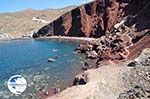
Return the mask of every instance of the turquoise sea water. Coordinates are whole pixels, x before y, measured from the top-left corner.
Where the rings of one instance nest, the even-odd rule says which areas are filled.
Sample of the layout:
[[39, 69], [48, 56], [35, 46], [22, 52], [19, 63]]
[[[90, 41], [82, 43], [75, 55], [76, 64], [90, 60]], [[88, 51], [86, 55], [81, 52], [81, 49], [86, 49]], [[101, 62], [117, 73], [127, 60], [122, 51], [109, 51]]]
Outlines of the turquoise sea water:
[[[28, 93], [32, 93], [33, 94], [39, 91], [39, 90], [42, 85], [43, 91], [44, 89], [45, 91], [48, 86], [53, 88], [65, 86], [65, 85], [74, 79], [72, 78], [80, 72], [81, 61], [85, 58], [83, 58], [84, 56], [74, 53], [74, 49], [78, 46], [78, 44], [74, 42], [61, 41], [51, 40], [44, 40], [40, 39], [42, 40], [23, 40], [5, 41], [1, 41], [0, 44], [0, 97], [3, 97], [4, 93], [7, 96], [18, 99], [10, 93], [7, 88], [7, 82], [9, 78], [13, 75], [19, 74], [26, 78], [28, 85], [27, 89], [23, 94], [21, 97], [25, 97]], [[57, 61], [51, 63], [49, 62], [48, 62], [48, 58], [53, 58]]]

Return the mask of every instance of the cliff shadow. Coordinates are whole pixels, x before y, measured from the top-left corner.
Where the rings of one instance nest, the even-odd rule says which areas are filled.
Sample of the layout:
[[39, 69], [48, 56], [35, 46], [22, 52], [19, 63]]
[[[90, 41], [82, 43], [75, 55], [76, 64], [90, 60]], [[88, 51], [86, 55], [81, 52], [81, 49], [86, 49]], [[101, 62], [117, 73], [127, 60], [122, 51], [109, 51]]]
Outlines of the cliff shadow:
[[58, 19], [54, 21], [53, 26], [54, 31], [53, 29], [54, 35], [60, 36], [59, 35], [63, 36], [65, 31], [64, 29], [63, 22], [63, 18], [62, 17], [58, 18]]
[[35, 38], [43, 36], [49, 36], [53, 35], [53, 24], [51, 23], [43, 27], [39, 30], [38, 31], [38, 32], [33, 34], [33, 38]]
[[100, 25], [100, 20], [96, 26], [94, 26], [95, 30], [91, 33], [90, 32], [90, 37], [98, 38], [104, 35], [105, 35], [105, 33], [101, 26]]
[[150, 1], [148, 0], [142, 0], [144, 1], [138, 0], [128, 0], [129, 5], [126, 6], [125, 11], [125, 16], [128, 16], [127, 20], [128, 21], [124, 24], [130, 27], [131, 26], [135, 24], [136, 31], [139, 32], [140, 32], [146, 29], [150, 29]]
[[81, 27], [82, 29], [81, 17], [81, 13], [79, 8], [77, 8], [71, 11], [73, 12], [71, 12], [72, 20], [71, 27], [68, 33], [68, 36], [74, 36], [81, 37], [85, 37], [86, 36], [84, 32], [82, 32]]

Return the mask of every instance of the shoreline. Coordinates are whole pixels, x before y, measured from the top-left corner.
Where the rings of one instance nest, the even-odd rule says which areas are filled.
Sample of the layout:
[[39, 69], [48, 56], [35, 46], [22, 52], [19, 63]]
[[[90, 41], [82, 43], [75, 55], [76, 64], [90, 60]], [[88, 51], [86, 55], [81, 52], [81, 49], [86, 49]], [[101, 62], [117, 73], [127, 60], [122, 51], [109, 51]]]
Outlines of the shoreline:
[[[53, 40], [64, 41], [68, 41], [81, 43], [90, 42], [94, 42], [98, 40], [96, 38], [82, 37], [74, 37], [60, 36], [48, 36], [50, 37], [45, 37], [35, 38], [36, 41], [36, 39], [39, 40], [37, 39], [42, 40], [40, 39], [49, 40]], [[40, 96], [40, 97], [45, 99], [51, 97], [55, 96], [59, 94], [65, 90], [69, 88], [74, 87], [73, 84], [73, 82], [77, 75], [78, 76], [80, 74], [84, 73], [86, 70], [82, 70], [82, 68], [80, 68], [80, 71], [73, 77], [71, 81], [70, 80], [68, 84], [67, 82], [64, 87], [63, 85], [63, 88], [60, 88], [60, 92], [56, 93], [54, 92], [55, 90], [51, 88], [48, 88], [48, 94], [43, 93], [39, 93], [38, 96]], [[92, 67], [87, 69], [87, 70], [92, 69], [95, 69], [95, 65], [96, 64], [92, 63], [93, 66]], [[94, 60], [87, 60], [85, 57], [84, 61], [92, 62]], [[73, 71], [74, 72], [77, 70]], [[79, 54], [81, 54], [80, 52]]]
[[75, 41], [83, 42], [87, 41], [88, 42], [94, 42], [98, 39], [94, 38], [86, 37], [76, 37], [62, 36], [48, 36], [50, 37], [46, 37], [34, 38], [37, 39], [53, 39], [58, 40], [56, 39], [61, 40], [72, 41], [77, 42]]
[[[122, 71], [124, 70], [129, 70], [125, 67], [123, 67], [124, 69], [122, 70], [122, 66], [121, 68], [118, 63], [116, 66], [116, 64], [112, 64], [110, 65], [105, 65], [101, 67], [94, 69], [96, 68], [92, 68], [82, 72], [77, 75], [76, 76], [76, 77], [84, 74], [85, 75], [86, 75], [88, 80], [86, 84], [84, 85], [79, 85], [71, 86], [67, 87], [60, 92], [60, 93], [49, 96], [43, 99], [86, 99], [85, 95], [86, 93], [89, 97], [90, 95], [88, 94], [92, 94], [93, 91], [96, 90], [99, 92], [100, 91], [105, 91], [108, 88], [106, 87], [105, 87], [100, 88], [99, 85], [100, 87], [102, 83], [103, 86], [109, 85], [113, 85], [113, 89], [115, 89], [119, 86], [121, 88], [117, 88], [120, 90], [116, 90], [115, 93], [111, 94], [109, 92], [108, 90], [108, 93], [111, 95], [105, 96], [107, 97], [103, 96], [106, 98], [99, 98], [102, 99], [110, 99], [110, 97], [116, 97], [112, 99], [118, 98], [117, 97], [117, 95], [119, 95], [121, 89], [125, 90], [126, 89], [122, 86], [122, 82], [117, 80], [122, 78], [120, 77], [119, 79], [117, 76], [118, 74], [122, 75], [121, 74], [125, 73], [125, 71]], [[105, 73], [107, 73], [106, 75], [102, 75]], [[99, 88], [98, 87], [102, 90], [97, 89], [95, 88]], [[101, 96], [103, 93], [103, 92], [102, 93], [100, 92]], [[110, 68], [114, 67], [113, 68], [113, 69]], [[112, 81], [112, 82], [109, 81], [113, 80]], [[98, 94], [100, 93], [95, 93]], [[100, 79], [99, 77], [100, 75]], [[103, 81], [104, 79], [104, 83]], [[110, 75], [112, 76], [109, 76]], [[99, 80], [101, 81], [98, 81]]]
[[[106, 85], [109, 86], [109, 82], [111, 82], [106, 79], [110, 77], [107, 75], [102, 79], [101, 79], [104, 76], [101, 76], [107, 72], [111, 74], [111, 73], [115, 74], [111, 77], [114, 77], [118, 75], [121, 76], [119, 73], [125, 73], [125, 71], [121, 71], [121, 69], [129, 70], [130, 69], [125, 66], [128, 64], [121, 64], [120, 62], [116, 64], [110, 64], [104, 65], [100, 67], [95, 69], [93, 65], [92, 64], [92, 68], [88, 68], [87, 70], [83, 70], [74, 77], [72, 79], [69, 83], [64, 86], [64, 88], [60, 89], [60, 91], [56, 93], [55, 94], [55, 89], [50, 89], [52, 88], [48, 87], [48, 93], [47, 95], [47, 91], [42, 93], [37, 94], [37, 96], [39, 96], [43, 99], [70, 99], [71, 96], [73, 96], [73, 99], [83, 99], [85, 98], [79, 96], [83, 96], [79, 94], [86, 94], [88, 91], [83, 91], [87, 88], [90, 92], [92, 92], [96, 90], [93, 88], [97, 87], [102, 86], [98, 84], [101, 83], [105, 85], [105, 80], [103, 83], [103, 79], [106, 80]], [[94, 42], [98, 40], [94, 38], [80, 37], [74, 37], [56, 36], [52, 36], [50, 37], [44, 37], [34, 39], [41, 40], [39, 39], [50, 40], [67, 41], [80, 42], [78, 43], [87, 42]], [[84, 85], [75, 85], [74, 87], [72, 80], [77, 77], [79, 75], [83, 75], [81, 74], [87, 75], [88, 79], [86, 84]], [[118, 97], [122, 90], [120, 88], [124, 88], [124, 86], [122, 86], [122, 82], [119, 82], [118, 84], [120, 87], [119, 90], [116, 90], [117, 86], [112, 87], [114, 91], [115, 90], [118, 91], [116, 95], [116, 93], [112, 93], [113, 95], [111, 96], [109, 92], [107, 92], [109, 98], [112, 97], [113, 97], [117, 98], [117, 95]], [[113, 81], [111, 84], [112, 86], [116, 84], [118, 79], [117, 77], [115, 78], [109, 78]], [[17, 40], [24, 40], [29, 38], [24, 38], [26, 39], [14, 39]], [[113, 65], [114, 70], [111, 71], [110, 68], [111, 70]], [[88, 60], [88, 62], [94, 63], [90, 61], [92, 60]], [[100, 83], [97, 79], [99, 79], [101, 80]], [[99, 88], [102, 90], [105, 90], [105, 87], [104, 89]], [[118, 65], [124, 65], [123, 67]], [[81, 90], [84, 93], [80, 93]], [[87, 61], [85, 58], [84, 61]], [[102, 93], [99, 94], [103, 94], [103, 91]], [[87, 94], [91, 95], [90, 93]], [[32, 38], [31, 38], [31, 39], [35, 40]], [[129, 61], [128, 59], [127, 63]], [[100, 72], [103, 71], [103, 73]], [[101, 78], [99, 78], [100, 75]], [[93, 91], [90, 91], [91, 89]], [[60, 97], [64, 96], [63, 97], [63, 98]], [[95, 77], [97, 78], [96, 80]], [[75, 97], [77, 96], [78, 98]], [[104, 68], [104, 72], [103, 70]], [[79, 89], [80, 91], [78, 91]], [[121, 91], [119, 91], [120, 89]], [[114, 72], [115, 71], [117, 72]], [[120, 71], [122, 72], [119, 72]], [[96, 85], [93, 85], [94, 84]], [[107, 90], [107, 87], [106, 88]], [[110, 88], [111, 90], [111, 87]]]
[[[92, 69], [97, 69], [95, 62], [96, 64], [96, 59], [89, 60], [84, 57], [84, 61], [82, 61], [80, 62], [85, 62], [85, 61], [88, 62], [91, 67], [87, 68], [87, 70], [83, 70], [81, 66], [80, 69], [80, 71], [76, 70], [72, 71], [77, 74], [72, 78], [73, 79], [68, 82], [70, 83], [66, 83], [64, 87], [63, 85], [63, 88], [60, 88], [60, 92], [56, 93], [54, 92], [55, 90], [51, 88], [48, 88], [48, 93], [50, 93], [46, 95], [45, 93], [40, 93], [40, 95], [39, 95], [42, 99], [46, 99], [50, 97], [54, 97], [58, 95], [69, 88], [70, 88], [74, 87], [73, 82], [77, 76], [83, 74], [87, 71], [91, 70]], [[45, 37], [35, 38], [41, 40], [41, 39], [48, 40], [54, 40], [63, 41], [67, 41], [76, 42], [80, 44], [82, 43], [95, 42], [98, 40], [96, 38], [82, 37], [73, 37], [59, 36], [52, 36], [48, 37]], [[80, 54], [84, 54], [82, 53], [77, 53]], [[75, 72], [78, 71], [78, 73]]]
[[[57, 87], [53, 86], [54, 87], [48, 86], [46, 91], [44, 92], [39, 91], [39, 92], [36, 93], [36, 96], [42, 98], [40, 99], [45, 99], [51, 97], [52, 97], [59, 94], [65, 90], [74, 86], [73, 85], [74, 78], [80, 74], [84, 73], [85, 71], [80, 68], [80, 66], [78, 67], [81, 69], [74, 69], [72, 72], [74, 73], [70, 75], [72, 75], [71, 79], [72, 78], [73, 79], [68, 80], [68, 82], [64, 82], [66, 83], [62, 86], [61, 87]], [[59, 92], [56, 92], [55, 88], [58, 88], [59, 90]], [[84, 60], [86, 60], [85, 58]]]
[[0, 39], [0, 42], [5, 41], [10, 41], [21, 40], [25, 40], [36, 39], [34, 40], [38, 39], [36, 40], [41, 39], [49, 39], [62, 41], [60, 40], [65, 41], [67, 41], [80, 42], [80, 43], [85, 42], [93, 42], [97, 41], [97, 38], [83, 37], [76, 37], [62, 36], [48, 36], [50, 37], [46, 37], [32, 38], [25, 38], [19, 37], [21, 38], [6, 39]]
[[[59, 36], [50, 36], [48, 37], [33, 38], [18, 38], [8, 39], [0, 40], [0, 42], [6, 41], [10, 41], [23, 40], [42, 40], [40, 39], [49, 40], [53, 40], [64, 41], [68, 41], [80, 43], [90, 42], [94, 42], [98, 39], [94, 38], [84, 37], [73, 37]], [[72, 71], [77, 74], [75, 75], [72, 79], [72, 80], [68, 82], [66, 82], [65, 86], [62, 86], [64, 87], [59, 89], [61, 90], [58, 94], [68, 88], [69, 87], [73, 87], [73, 81], [75, 77], [79, 74], [83, 73], [85, 70], [82, 70], [80, 67], [80, 71], [77, 73], [77, 70]], [[48, 87], [48, 92], [49, 94], [45, 95], [47, 94], [39, 92], [36, 94], [42, 97], [42, 98], [49, 97], [57, 95], [57, 93], [54, 93], [55, 90], [50, 87]], [[86, 61], [86, 59], [83, 60]], [[92, 68], [94, 68], [93, 66]], [[91, 69], [90, 67], [89, 69]]]
[[[71, 78], [71, 80], [69, 80], [69, 82], [68, 81], [65, 83], [65, 86], [63, 86], [63, 88], [61, 88], [61, 91], [65, 90], [66, 88], [68, 88], [68, 87], [72, 87], [73, 81], [76, 75], [78, 75], [80, 73], [84, 72], [80, 69], [80, 66], [79, 69], [77, 69], [75, 68], [75, 69], [73, 69], [73, 71], [72, 71], [75, 75], [72, 76]], [[52, 92], [55, 91], [52, 88], [49, 87], [46, 88], [50, 89], [49, 91], [51, 91]], [[56, 95], [55, 93], [46, 96], [48, 96]], [[45, 92], [42, 93], [42, 96], [44, 94], [46, 95], [46, 93]], [[79, 66], [78, 64], [75, 63], [75, 65]], [[25, 39], [19, 39], [21, 41], [21, 40], [25, 40]], [[11, 42], [11, 40], [8, 41], [8, 43]], [[34, 39], [29, 39], [29, 40], [34, 40]], [[18, 39], [15, 39], [15, 40], [18, 40]], [[37, 95], [39, 91], [37, 92]], [[51, 40], [49, 40], [51, 42]], [[83, 58], [83, 60], [85, 59]], [[57, 88], [57, 85], [56, 88]], [[39, 38], [40, 39], [40, 38]], [[35, 39], [36, 40], [36, 39]], [[7, 41], [6, 41], [7, 42]], [[18, 41], [19, 42], [19, 41]], [[78, 44], [78, 43], [77, 43]], [[74, 48], [73, 48], [74, 49]], [[80, 69], [80, 70], [79, 70]], [[52, 90], [51, 89], [52, 89]]]
[[0, 39], [0, 43], [2, 41], [12, 41], [19, 40], [23, 40], [34, 39], [32, 38], [20, 38], [22, 37], [18, 38], [8, 39]]

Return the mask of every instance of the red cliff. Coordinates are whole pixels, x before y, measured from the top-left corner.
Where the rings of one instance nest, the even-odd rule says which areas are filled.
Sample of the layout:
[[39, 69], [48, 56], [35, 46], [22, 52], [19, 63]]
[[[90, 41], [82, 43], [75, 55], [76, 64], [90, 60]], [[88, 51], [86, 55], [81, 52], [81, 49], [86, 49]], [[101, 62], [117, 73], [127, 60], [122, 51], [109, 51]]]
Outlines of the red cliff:
[[[55, 35], [66, 36], [89, 37], [100, 37], [97, 43], [98, 44], [92, 44], [93, 48], [91, 49], [93, 50], [97, 53], [100, 61], [104, 59], [107, 60], [116, 60], [131, 59], [136, 57], [144, 48], [149, 47], [150, 47], [150, 0], [97, 0], [84, 5], [82, 5], [63, 15], [56, 20], [49, 24], [41, 28], [38, 32], [33, 35], [34, 38], [44, 36], [51, 36]], [[88, 49], [81, 47], [83, 46], [79, 47], [80, 52], [84, 52], [89, 53], [86, 51], [92, 51], [87, 48]], [[87, 46], [87, 44], [84, 45]]]
[[[130, 26], [136, 23], [137, 23], [137, 26], [138, 30], [141, 30], [149, 27], [147, 23], [149, 23], [150, 11], [149, 12], [150, 5], [150, 1], [148, 0], [103, 0], [98, 0], [94, 1], [84, 5], [82, 5], [63, 15], [56, 20], [49, 24], [41, 28], [38, 32], [33, 35], [33, 37], [47, 36], [56, 35], [72, 36], [85, 37], [99, 37], [103, 35], [105, 35], [106, 31], [111, 31], [114, 25], [119, 22], [124, 18], [130, 17], [128, 18], [133, 18], [131, 22], [132, 23], [128, 22]], [[143, 22], [147, 21], [146, 22], [146, 23]]]

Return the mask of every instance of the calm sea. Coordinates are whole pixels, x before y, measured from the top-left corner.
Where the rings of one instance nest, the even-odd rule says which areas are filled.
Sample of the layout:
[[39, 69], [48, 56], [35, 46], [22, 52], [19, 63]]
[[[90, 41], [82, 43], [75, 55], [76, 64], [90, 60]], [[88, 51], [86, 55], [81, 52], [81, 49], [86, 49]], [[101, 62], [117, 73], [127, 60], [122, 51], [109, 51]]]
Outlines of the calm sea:
[[[47, 90], [46, 88], [50, 87], [54, 88], [57, 87], [61, 87], [65, 86], [72, 81], [74, 76], [78, 74], [80, 72], [81, 60], [82, 62], [84, 58], [84, 56], [74, 53], [74, 49], [78, 46], [78, 43], [72, 42], [63, 41], [51, 40], [46, 40], [42, 39], [40, 40], [23, 40], [5, 41], [1, 41], [0, 44], [0, 98], [4, 98], [17, 99], [14, 95], [9, 92], [7, 88], [7, 82], [10, 77], [17, 74], [22, 75], [27, 80], [28, 86], [26, 90], [23, 94], [22, 96], [18, 97], [19, 98], [28, 96], [29, 93], [34, 95], [37, 92], [43, 88], [42, 90]], [[52, 58], [56, 60], [55, 62], [48, 62], [48, 58]]]

